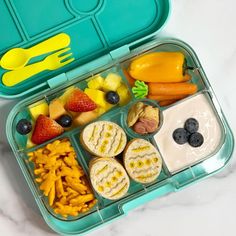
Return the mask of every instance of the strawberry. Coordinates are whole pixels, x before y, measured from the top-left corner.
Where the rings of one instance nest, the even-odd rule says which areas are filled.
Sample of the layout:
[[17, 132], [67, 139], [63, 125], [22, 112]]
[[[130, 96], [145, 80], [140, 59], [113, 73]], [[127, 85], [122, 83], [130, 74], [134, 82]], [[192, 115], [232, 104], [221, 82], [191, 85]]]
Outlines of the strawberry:
[[89, 98], [87, 94], [86, 94], [82, 91], [79, 89], [75, 89], [69, 96], [65, 106], [67, 110], [74, 112], [86, 112], [94, 110], [97, 108], [97, 105]]
[[63, 127], [58, 124], [57, 122], [50, 118], [44, 115], [39, 115], [39, 116], [36, 121], [34, 130], [31, 139], [34, 144], [40, 144], [56, 137], [63, 133], [64, 131]]

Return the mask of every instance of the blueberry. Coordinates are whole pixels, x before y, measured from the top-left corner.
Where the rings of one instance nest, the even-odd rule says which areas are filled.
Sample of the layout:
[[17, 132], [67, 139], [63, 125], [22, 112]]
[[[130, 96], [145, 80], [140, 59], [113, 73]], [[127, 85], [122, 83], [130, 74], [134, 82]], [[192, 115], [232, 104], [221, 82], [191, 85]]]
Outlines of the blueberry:
[[111, 104], [115, 104], [119, 103], [120, 99], [119, 95], [115, 92], [114, 91], [110, 91], [106, 93], [106, 101]]
[[179, 128], [174, 131], [172, 137], [173, 135], [173, 138], [177, 144], [181, 144], [181, 145], [186, 143], [187, 142], [188, 142], [189, 135], [190, 135], [188, 131], [183, 128]]
[[25, 135], [31, 132], [32, 128], [32, 126], [31, 122], [26, 119], [22, 119], [17, 123], [16, 128], [17, 132], [22, 135]]
[[189, 141], [188, 141], [191, 146], [194, 147], [199, 147], [203, 144], [204, 140], [204, 137], [202, 136], [203, 135], [197, 132], [194, 133], [190, 135], [192, 136], [189, 137]]
[[194, 118], [190, 118], [186, 120], [184, 127], [189, 133], [194, 133], [198, 131], [199, 125], [198, 121]]
[[73, 121], [71, 117], [68, 115], [62, 115], [61, 117], [56, 120], [58, 124], [62, 125], [61, 126], [66, 128], [71, 126]]

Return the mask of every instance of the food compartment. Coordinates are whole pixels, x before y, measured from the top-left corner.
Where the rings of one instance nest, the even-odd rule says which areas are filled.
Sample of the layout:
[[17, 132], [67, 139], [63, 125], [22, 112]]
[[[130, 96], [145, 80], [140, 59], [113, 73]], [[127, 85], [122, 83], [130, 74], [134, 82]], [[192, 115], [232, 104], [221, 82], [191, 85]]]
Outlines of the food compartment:
[[41, 202], [50, 214], [59, 219], [64, 220], [74, 220], [83, 217], [96, 211], [97, 207], [97, 197], [93, 192], [86, 172], [83, 168], [83, 165], [80, 160], [81, 158], [76, 152], [68, 136], [62, 139], [58, 139], [39, 148], [38, 147], [30, 151], [25, 153], [24, 162], [29, 172], [34, 185]]
[[94, 75], [90, 73], [82, 78], [79, 78], [79, 81], [61, 89], [46, 94], [39, 98], [34, 99], [23, 105], [17, 113], [13, 123], [13, 134], [14, 140], [19, 149], [28, 149], [70, 133], [75, 129], [79, 129], [88, 123], [94, 121], [108, 112], [113, 110], [118, 107], [122, 108], [124, 106], [129, 103], [132, 98], [131, 92], [126, 80], [121, 72], [120, 67], [113, 67]]
[[128, 104], [126, 108], [127, 112], [123, 113], [122, 125], [125, 129], [128, 134], [132, 137], [141, 138], [139, 137], [146, 138], [152, 138], [161, 128], [163, 121], [162, 108], [158, 105], [156, 101], [148, 99], [138, 99], [140, 100], [135, 100]]
[[225, 141], [225, 129], [213, 103], [208, 92], [200, 92], [173, 105], [163, 111], [163, 124], [159, 132], [153, 137], [160, 151], [169, 171], [174, 174], [205, 160], [217, 153]]
[[179, 44], [166, 42], [162, 43], [158, 43], [143, 47], [139, 47], [133, 50], [131, 55], [127, 57], [121, 62], [121, 66], [136, 98], [148, 98], [157, 101], [160, 107], [166, 107], [179, 101], [200, 91], [203, 91], [208, 88], [200, 71], [200, 65], [197, 61], [194, 54], [185, 47]]

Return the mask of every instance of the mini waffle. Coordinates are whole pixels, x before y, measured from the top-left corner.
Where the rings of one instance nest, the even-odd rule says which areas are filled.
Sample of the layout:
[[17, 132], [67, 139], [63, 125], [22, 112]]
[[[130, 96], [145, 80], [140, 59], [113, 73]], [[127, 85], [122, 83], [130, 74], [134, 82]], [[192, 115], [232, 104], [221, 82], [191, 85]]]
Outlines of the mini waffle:
[[92, 154], [99, 157], [112, 157], [116, 156], [121, 153], [124, 149], [127, 142], [126, 134], [122, 128], [116, 124], [112, 122], [104, 121], [99, 121], [92, 123], [85, 127], [80, 136], [80, 140], [84, 148]]
[[149, 142], [143, 139], [133, 139], [128, 143], [126, 148], [123, 154], [123, 158], [125, 167], [130, 177], [137, 182], [144, 183], [149, 183], [155, 180], [159, 175], [161, 171], [162, 167], [162, 160], [159, 153], [155, 147]]
[[93, 160], [92, 160], [89, 167], [90, 171], [90, 177], [92, 185], [96, 192], [106, 199], [114, 200], [119, 199], [124, 196], [127, 192], [129, 188], [130, 183], [129, 178], [125, 170], [121, 164], [114, 159], [112, 158], [98, 158]]

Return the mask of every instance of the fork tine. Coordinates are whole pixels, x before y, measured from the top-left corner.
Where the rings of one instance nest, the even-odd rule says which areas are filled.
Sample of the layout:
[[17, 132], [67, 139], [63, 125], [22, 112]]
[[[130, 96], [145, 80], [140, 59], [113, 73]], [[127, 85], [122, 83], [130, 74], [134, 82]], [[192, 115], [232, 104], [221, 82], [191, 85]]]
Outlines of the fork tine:
[[54, 54], [55, 56], [59, 56], [64, 53], [72, 49], [68, 47], [59, 51]]
[[70, 54], [67, 54], [63, 56], [59, 56], [59, 57], [61, 61], [73, 55], [71, 54], [73, 53], [68, 53]]
[[75, 60], [75, 58], [72, 58], [64, 62], [59, 63], [63, 66], [68, 64]]

